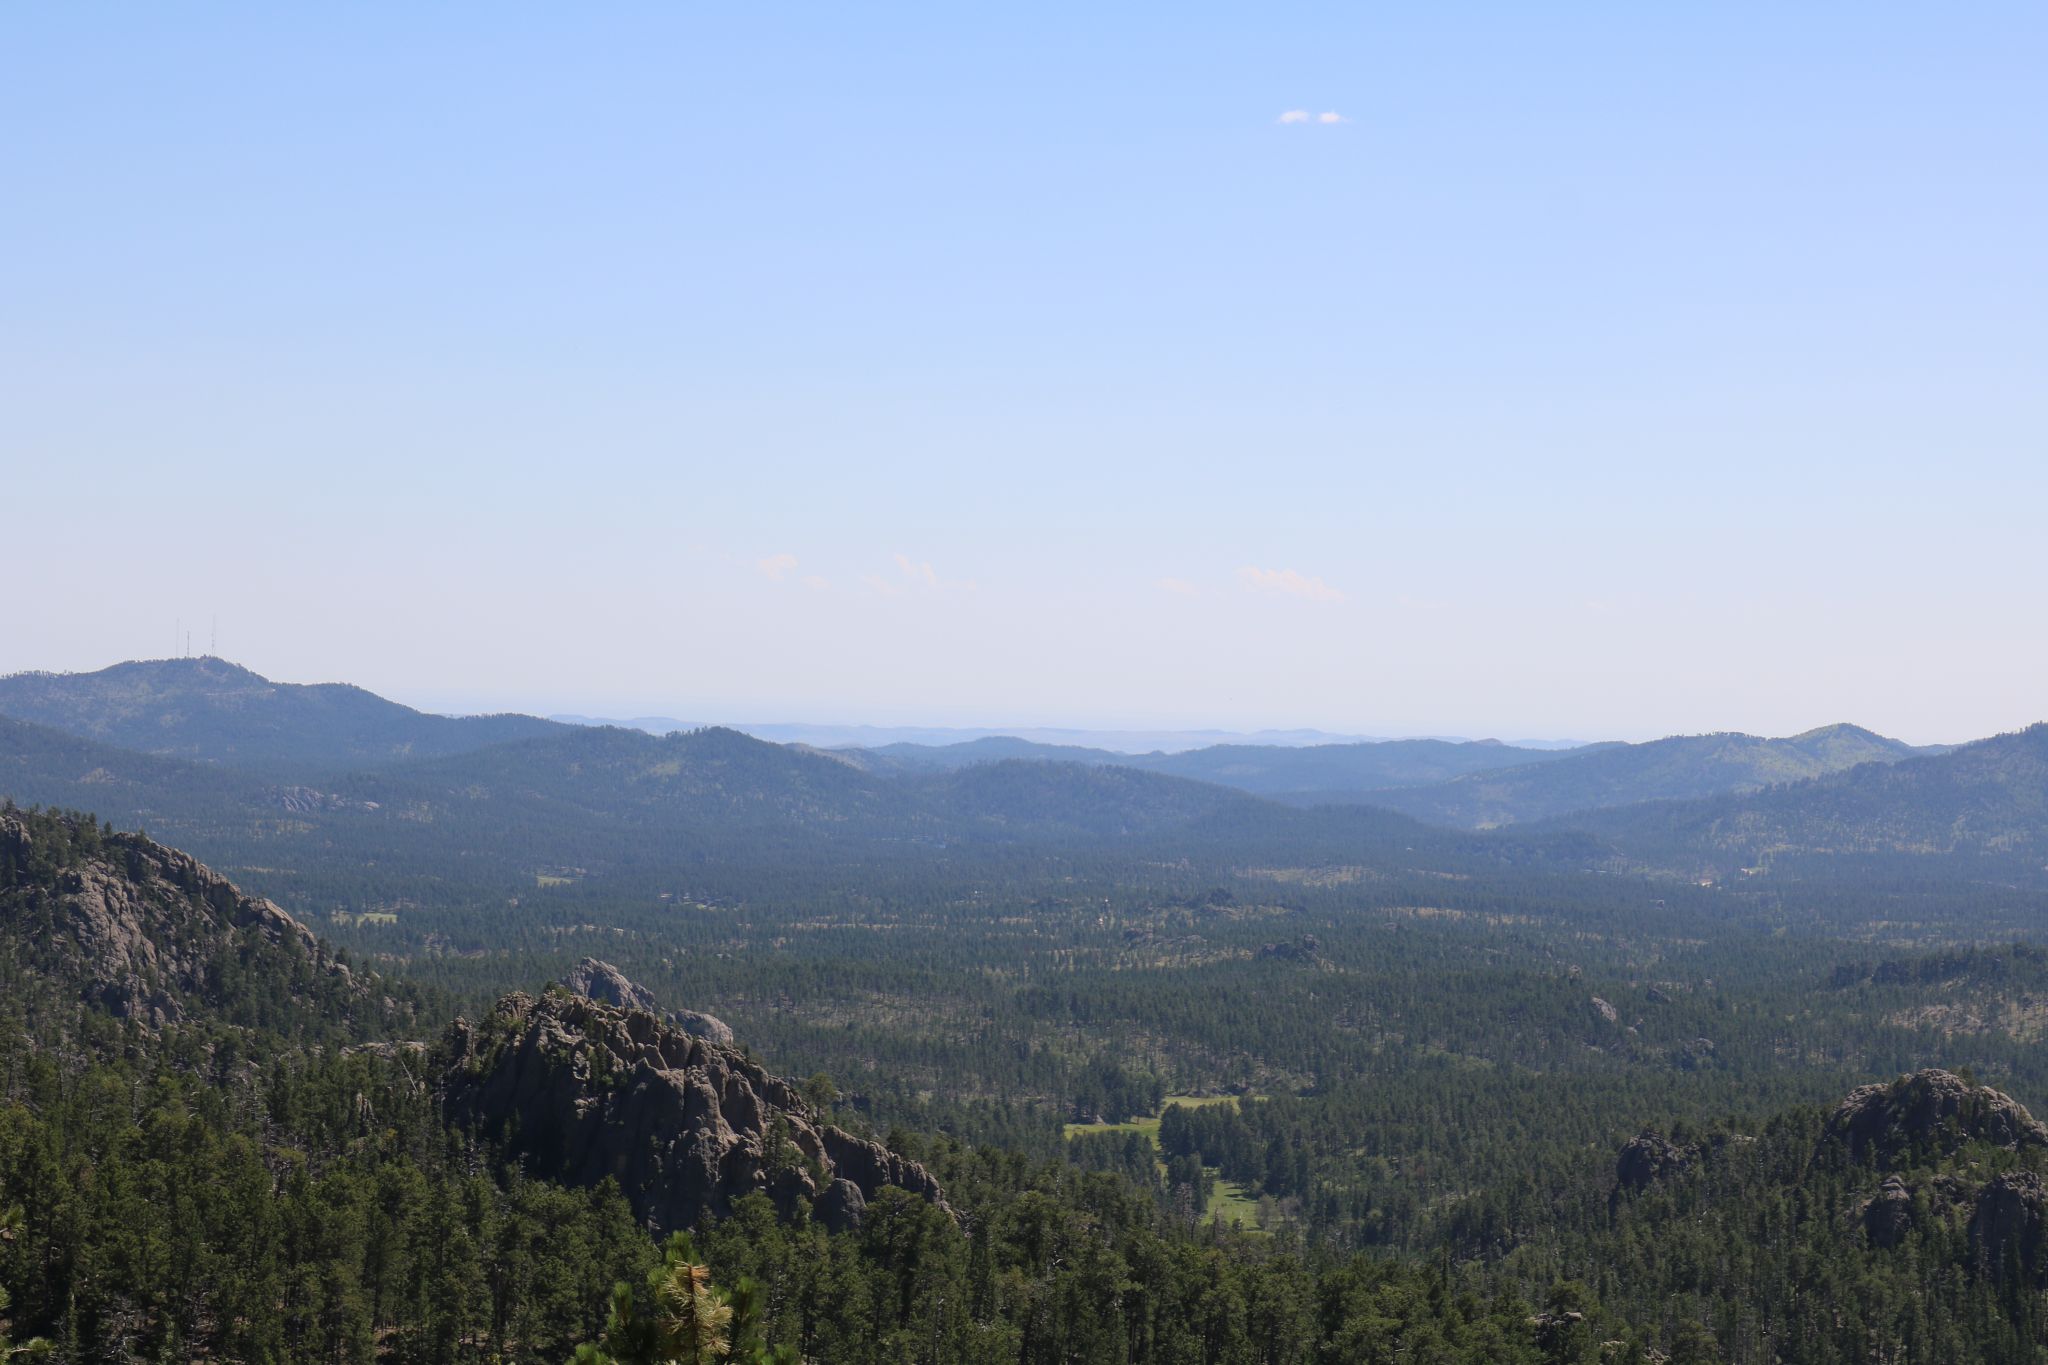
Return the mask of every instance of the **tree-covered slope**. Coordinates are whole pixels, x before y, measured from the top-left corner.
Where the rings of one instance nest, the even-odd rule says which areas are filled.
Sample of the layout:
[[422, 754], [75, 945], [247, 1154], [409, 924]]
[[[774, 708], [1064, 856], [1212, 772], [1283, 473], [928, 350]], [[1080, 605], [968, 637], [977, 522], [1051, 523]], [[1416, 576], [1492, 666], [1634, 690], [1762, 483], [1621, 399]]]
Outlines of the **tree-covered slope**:
[[1694, 798], [1794, 781], [1871, 763], [1893, 763], [1921, 752], [1910, 746], [1851, 725], [1834, 725], [1778, 740], [1730, 732], [1674, 737], [1638, 744], [1601, 746], [1564, 753], [1552, 761], [1460, 777], [1447, 782], [1379, 793], [1374, 801], [1436, 824], [1481, 828], [1545, 819], [1575, 812], [1654, 801]]
[[2048, 723], [1947, 751], [1885, 765], [1870, 765], [1747, 794], [1600, 812], [1572, 818], [1568, 823], [1612, 840], [1621, 849], [1647, 861], [1753, 865], [1767, 858], [1794, 855], [2037, 855], [2048, 851]]
[[1411, 739], [1298, 747], [1243, 745], [1221, 745], [1169, 755], [1151, 755], [1135, 762], [1149, 770], [1226, 785], [1267, 796], [1299, 802], [1322, 800], [1374, 800], [1364, 795], [1392, 788], [1437, 783], [1471, 773], [1549, 764], [1587, 751], [1520, 749], [1494, 741], [1455, 741]]
[[61, 1029], [73, 1006], [82, 1004], [148, 1031], [183, 1024], [238, 1026], [290, 1039], [363, 1038], [412, 1019], [411, 993], [351, 969], [324, 942], [272, 902], [248, 895], [194, 858], [138, 834], [113, 831], [89, 816], [0, 805], [0, 970], [15, 1008], [46, 1016]]
[[1583, 750], [1520, 749], [1494, 741], [1394, 740], [1308, 745], [1223, 744], [1169, 753], [1126, 754], [1104, 749], [1036, 743], [1022, 739], [997, 737], [941, 746], [898, 744], [845, 752], [849, 758], [876, 771], [954, 770], [976, 764], [1013, 759], [1124, 767], [1211, 783], [1297, 804], [1333, 801], [1371, 801], [1369, 794], [1391, 788], [1435, 783], [1470, 773], [1552, 761]]
[[459, 753], [506, 741], [556, 732], [566, 727], [525, 715], [446, 717], [419, 712], [354, 686], [279, 684], [222, 659], [207, 657], [123, 663], [84, 674], [22, 673], [0, 678], [0, 714], [146, 753], [205, 761], [277, 777], [295, 777], [372, 766], [401, 759]]

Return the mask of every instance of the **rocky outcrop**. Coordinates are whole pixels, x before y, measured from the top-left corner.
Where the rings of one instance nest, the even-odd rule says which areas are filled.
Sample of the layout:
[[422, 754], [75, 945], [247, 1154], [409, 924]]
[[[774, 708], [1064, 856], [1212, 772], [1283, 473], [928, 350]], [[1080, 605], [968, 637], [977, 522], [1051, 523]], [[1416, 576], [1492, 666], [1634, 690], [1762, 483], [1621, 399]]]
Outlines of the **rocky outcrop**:
[[807, 1205], [831, 1225], [851, 1226], [884, 1186], [897, 1186], [944, 1207], [943, 1191], [922, 1165], [823, 1122], [794, 1088], [731, 1047], [686, 1032], [647, 1013], [557, 991], [542, 996], [508, 995], [480, 1025], [457, 1022], [447, 1039], [442, 1087], [447, 1115], [499, 1144], [537, 1175], [584, 1187], [615, 1178], [640, 1219], [661, 1232], [688, 1228], [706, 1216], [722, 1216], [747, 1193], [764, 1192], [788, 1215]]
[[658, 1014], [662, 1012], [653, 995], [632, 981], [610, 963], [585, 956], [563, 979], [561, 984], [574, 994], [622, 1008], [639, 1009]]
[[231, 963], [246, 977], [252, 955], [272, 949], [281, 981], [300, 977], [302, 963], [315, 975], [360, 993], [360, 985], [307, 928], [267, 899], [248, 896], [194, 858], [135, 834], [99, 833], [89, 818], [0, 810], [0, 924], [44, 973], [76, 984], [81, 999], [154, 1028], [179, 1020], [197, 1005], [220, 1003], [223, 969]]
[[2048, 1283], [2048, 1255], [2044, 1255], [2044, 1226], [2048, 1226], [2048, 1187], [2038, 1174], [2023, 1171], [2004, 1173], [1986, 1184], [1977, 1197], [1967, 1233], [1979, 1273], [1997, 1277], [2014, 1265], [2028, 1282], [2038, 1286]]
[[1862, 1086], [1844, 1099], [1827, 1123], [1822, 1145], [1838, 1144], [1853, 1162], [1889, 1169], [1953, 1154], [1970, 1143], [1986, 1143], [2009, 1150], [2048, 1146], [2048, 1132], [2021, 1104], [1997, 1090], [1972, 1084], [1947, 1071], [1931, 1069], [1904, 1076], [1891, 1083]]
[[664, 1011], [651, 993], [628, 978], [614, 965], [586, 956], [565, 976], [561, 984], [572, 993], [594, 1000], [623, 1008], [644, 1010], [664, 1018], [687, 1033], [726, 1045], [734, 1044], [735, 1037], [731, 1028], [715, 1016], [691, 1010]]
[[1274, 959], [1314, 966], [1326, 966], [1320, 951], [1320, 942], [1315, 935], [1304, 934], [1290, 942], [1262, 944], [1256, 955], [1259, 959]]
[[1891, 1176], [1885, 1180], [1878, 1193], [1865, 1204], [1861, 1213], [1861, 1224], [1871, 1245], [1887, 1249], [1898, 1246], [1905, 1238], [1913, 1224], [1912, 1192], [1898, 1176]]
[[1619, 1187], [1636, 1192], [1669, 1177], [1681, 1173], [1692, 1165], [1698, 1154], [1696, 1147], [1677, 1144], [1653, 1130], [1646, 1129], [1623, 1146], [1617, 1160], [1616, 1177]]

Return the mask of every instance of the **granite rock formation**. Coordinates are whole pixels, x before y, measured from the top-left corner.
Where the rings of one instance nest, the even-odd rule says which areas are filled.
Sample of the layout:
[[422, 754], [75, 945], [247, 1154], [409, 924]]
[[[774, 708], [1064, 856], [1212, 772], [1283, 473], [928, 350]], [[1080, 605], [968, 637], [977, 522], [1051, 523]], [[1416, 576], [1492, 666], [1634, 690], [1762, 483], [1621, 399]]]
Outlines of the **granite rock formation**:
[[257, 959], [271, 959], [279, 979], [321, 982], [350, 996], [366, 990], [306, 927], [267, 899], [248, 896], [196, 859], [137, 834], [98, 832], [87, 817], [28, 818], [18, 811], [0, 810], [0, 922], [32, 963], [50, 976], [75, 984], [81, 999], [154, 1029], [179, 1021], [195, 1008], [222, 1003], [229, 969], [246, 975]]
[[763, 1192], [788, 1216], [804, 1205], [830, 1224], [849, 1227], [885, 1186], [897, 1186], [945, 1208], [943, 1192], [928, 1171], [894, 1152], [824, 1122], [790, 1083], [770, 1074], [738, 1050], [668, 1024], [651, 1014], [553, 990], [541, 997], [511, 994], [478, 1026], [458, 1021], [447, 1037], [442, 1085], [447, 1114], [515, 1155], [536, 1175], [586, 1187], [614, 1178], [641, 1220], [661, 1232], [688, 1228], [704, 1216], [723, 1216], [746, 1194]]
[[567, 974], [561, 984], [574, 994], [622, 1008], [643, 1010], [661, 1017], [688, 1033], [730, 1046], [736, 1040], [732, 1029], [716, 1016], [692, 1010], [663, 1010], [652, 994], [628, 978], [616, 966], [598, 959], [585, 957]]
[[2044, 1227], [2048, 1227], [2048, 1185], [2034, 1172], [2016, 1171], [2003, 1174], [1988, 1182], [1978, 1194], [1968, 1229], [1972, 1251], [1980, 1273], [1999, 1277], [2009, 1265], [2016, 1265], [2025, 1280], [2038, 1287], [2048, 1282], [2048, 1255], [2044, 1255]]
[[1947, 1071], [1930, 1069], [1904, 1076], [1891, 1083], [1860, 1086], [1843, 1100], [1827, 1123], [1823, 1143], [1840, 1143], [1852, 1161], [1890, 1170], [1920, 1160], [1951, 1155], [1970, 1143], [1981, 1142], [2015, 1151], [2048, 1145], [2048, 1131], [2019, 1103], [2000, 1091], [1973, 1084]]

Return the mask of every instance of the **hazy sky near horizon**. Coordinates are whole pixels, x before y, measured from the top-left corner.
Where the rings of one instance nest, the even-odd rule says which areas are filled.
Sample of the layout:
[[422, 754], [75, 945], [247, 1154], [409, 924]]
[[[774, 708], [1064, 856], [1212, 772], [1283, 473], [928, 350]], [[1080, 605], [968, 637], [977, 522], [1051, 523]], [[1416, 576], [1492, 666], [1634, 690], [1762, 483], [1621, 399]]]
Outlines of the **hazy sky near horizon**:
[[1602, 738], [1733, 727], [1778, 734], [1846, 718], [1915, 740], [1959, 739], [2048, 718], [2048, 7], [1815, 5], [474, 6], [32, 6], [0, 14], [0, 515], [14, 572], [0, 603], [0, 669], [80, 669], [171, 652], [176, 620], [271, 677], [355, 681], [417, 705], [756, 720], [1215, 726]]

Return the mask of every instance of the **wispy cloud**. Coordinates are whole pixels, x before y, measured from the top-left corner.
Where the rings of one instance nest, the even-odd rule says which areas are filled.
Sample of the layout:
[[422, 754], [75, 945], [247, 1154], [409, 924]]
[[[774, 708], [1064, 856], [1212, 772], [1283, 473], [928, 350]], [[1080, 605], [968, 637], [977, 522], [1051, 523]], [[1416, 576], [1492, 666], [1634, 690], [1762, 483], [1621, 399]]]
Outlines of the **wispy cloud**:
[[1317, 115], [1317, 123], [1323, 125], [1334, 125], [1350, 122], [1347, 118], [1335, 111], [1326, 111]]
[[814, 591], [826, 591], [832, 587], [830, 581], [823, 576], [812, 574], [804, 577], [801, 581], [803, 586]]
[[1292, 569], [1274, 569], [1246, 566], [1239, 570], [1239, 578], [1249, 586], [1262, 591], [1276, 592], [1320, 602], [1340, 602], [1345, 600], [1345, 594], [1319, 577], [1307, 576]]
[[1197, 595], [1198, 590], [1190, 581], [1175, 577], [1164, 577], [1156, 581], [1156, 586], [1163, 591], [1177, 596], [1190, 597]]
[[799, 563], [797, 557], [788, 553], [779, 553], [764, 558], [756, 562], [757, 569], [766, 577], [772, 581], [782, 581], [795, 572]]
[[973, 580], [951, 580], [943, 578], [930, 561], [913, 560], [909, 555], [898, 553], [891, 557], [898, 573], [894, 576], [872, 573], [862, 575], [860, 581], [868, 590], [881, 596], [898, 597], [911, 593], [926, 595], [946, 593], [972, 593], [978, 586]]
[[1298, 124], [1305, 124], [1310, 123], [1312, 116], [1309, 110], [1301, 109], [1284, 111], [1275, 122], [1285, 125]]
[[1349, 123], [1348, 118], [1333, 110], [1316, 113], [1306, 109], [1294, 109], [1285, 111], [1276, 118], [1277, 123], [1283, 125], [1316, 125], [1329, 126]]
[[940, 586], [940, 581], [931, 562], [914, 562], [906, 554], [898, 553], [893, 556], [894, 561], [901, 572], [912, 584], [934, 589]]

